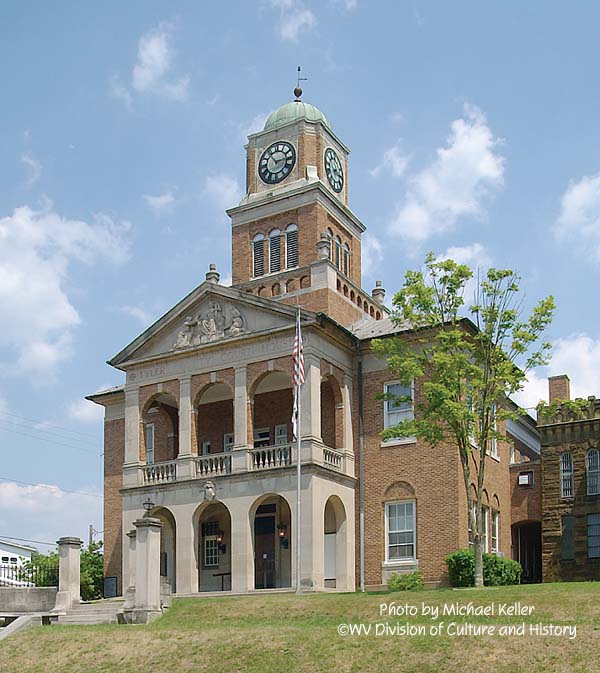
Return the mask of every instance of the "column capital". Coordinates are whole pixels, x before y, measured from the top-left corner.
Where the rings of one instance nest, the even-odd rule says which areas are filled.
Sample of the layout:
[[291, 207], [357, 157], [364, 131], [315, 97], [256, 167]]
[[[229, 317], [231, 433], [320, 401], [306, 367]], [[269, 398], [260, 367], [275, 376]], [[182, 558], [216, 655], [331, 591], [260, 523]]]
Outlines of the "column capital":
[[158, 529], [162, 528], [163, 524], [161, 520], [157, 518], [153, 517], [143, 517], [132, 522], [136, 529], [136, 530], [142, 528], [154, 528]]
[[59, 538], [57, 542], [57, 546], [68, 546], [72, 547], [81, 548], [83, 544], [82, 540], [77, 537], [72, 537], [67, 536]]

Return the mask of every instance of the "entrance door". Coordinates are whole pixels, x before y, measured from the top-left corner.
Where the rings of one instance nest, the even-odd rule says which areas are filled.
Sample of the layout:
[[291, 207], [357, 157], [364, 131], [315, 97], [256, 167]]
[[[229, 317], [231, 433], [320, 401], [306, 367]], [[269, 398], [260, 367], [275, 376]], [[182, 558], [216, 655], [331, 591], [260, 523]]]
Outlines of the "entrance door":
[[336, 588], [336, 533], [326, 533], [324, 536], [324, 574], [325, 586]]
[[276, 579], [275, 574], [275, 544], [276, 540], [275, 531], [275, 516], [256, 516], [254, 524], [255, 546], [255, 589], [274, 588]]

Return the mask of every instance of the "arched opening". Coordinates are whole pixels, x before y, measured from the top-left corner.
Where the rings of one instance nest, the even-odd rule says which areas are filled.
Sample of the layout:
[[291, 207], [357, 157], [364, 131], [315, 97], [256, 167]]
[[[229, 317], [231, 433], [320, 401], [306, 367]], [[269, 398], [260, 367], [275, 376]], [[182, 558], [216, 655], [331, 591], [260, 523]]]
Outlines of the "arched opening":
[[354, 290], [351, 290], [350, 294], [350, 298], [352, 302], [355, 302], [355, 294]]
[[281, 290], [280, 285], [279, 283], [274, 283], [271, 289], [271, 292], [272, 296], [278, 296], [281, 294]]
[[344, 505], [339, 497], [334, 495], [327, 500], [324, 510], [324, 586], [330, 588], [346, 588], [347, 548], [347, 523]]
[[296, 280], [295, 279], [291, 279], [287, 281], [286, 286], [286, 292], [289, 293], [295, 291], [297, 288]]
[[253, 469], [263, 469], [283, 466], [291, 464], [291, 454], [292, 428], [291, 424], [293, 401], [293, 391], [290, 376], [285, 372], [274, 370], [264, 374], [257, 380], [252, 389], [250, 398], [252, 402], [252, 426], [253, 438], [252, 465]]
[[324, 444], [329, 447], [334, 448], [342, 448], [343, 444], [343, 406], [340, 386], [334, 376], [327, 376], [321, 380], [321, 436]]
[[198, 568], [198, 592], [217, 591], [231, 591], [231, 518], [229, 510], [222, 502], [204, 502], [196, 511], [193, 518], [197, 570]]
[[512, 550], [512, 555], [513, 559], [519, 561], [523, 569], [521, 583], [536, 583], [542, 581], [541, 547], [541, 523], [538, 521], [524, 521], [516, 523], [511, 526]]
[[343, 286], [343, 292], [344, 296], [348, 297], [348, 287], [345, 283]]
[[261, 497], [254, 503], [250, 510], [250, 520], [253, 538], [255, 589], [263, 589], [291, 587], [292, 530], [291, 511], [288, 503], [281, 495], [269, 494]]
[[148, 465], [174, 460], [178, 456], [179, 446], [179, 419], [178, 404], [174, 397], [166, 393], [159, 393], [151, 398], [146, 404], [142, 412], [142, 418], [144, 429], [141, 439], [141, 451], [140, 460]]
[[310, 285], [310, 281], [309, 276], [302, 276], [300, 279], [300, 287], [301, 289], [308, 288]]
[[163, 507], [159, 507], [152, 511], [151, 516], [159, 519], [163, 525], [160, 532], [160, 573], [161, 577], [168, 582], [172, 593], [176, 592], [176, 524], [173, 514], [167, 509]]
[[377, 311], [375, 316], [376, 320], [380, 320], [381, 319], [381, 315], [380, 311]]
[[270, 273], [280, 272], [281, 268], [281, 231], [278, 229], [273, 229], [269, 234], [269, 269]]
[[372, 317], [376, 316], [375, 315], [374, 307], [372, 305], [369, 310], [370, 316]]
[[357, 299], [357, 304], [360, 309], [362, 306], [362, 300], [360, 296]]
[[[209, 456], [216, 453], [230, 452], [233, 448], [234, 438], [233, 403], [233, 392], [227, 384], [220, 382], [215, 382], [207, 386], [200, 391], [196, 398], [194, 406], [196, 417], [197, 452], [199, 456]], [[199, 468], [203, 467], [199, 462]]]

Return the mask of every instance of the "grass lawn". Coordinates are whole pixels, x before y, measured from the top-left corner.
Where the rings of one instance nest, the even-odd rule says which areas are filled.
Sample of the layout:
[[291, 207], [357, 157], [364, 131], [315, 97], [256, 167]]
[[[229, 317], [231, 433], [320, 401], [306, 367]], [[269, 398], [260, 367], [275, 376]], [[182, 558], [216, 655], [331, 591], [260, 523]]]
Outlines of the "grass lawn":
[[[0, 671], [8, 673], [95, 673], [99, 672], [140, 673], [292, 673], [393, 673], [444, 673], [458, 671], [473, 673], [569, 673], [600, 672], [600, 583], [565, 583], [501, 588], [407, 592], [391, 594], [316, 594], [299, 597], [289, 594], [175, 600], [172, 608], [151, 626], [52, 626], [26, 630], [0, 643]], [[384, 622], [429, 627], [442, 621], [496, 626], [530, 624], [576, 626], [577, 637], [474, 635], [456, 636], [338, 635], [338, 624], [353, 623], [373, 624]], [[381, 602], [421, 607], [421, 603], [442, 608], [443, 604], [497, 606], [516, 602], [536, 608], [531, 616], [441, 616], [436, 620], [420, 615], [409, 617], [379, 617]]]

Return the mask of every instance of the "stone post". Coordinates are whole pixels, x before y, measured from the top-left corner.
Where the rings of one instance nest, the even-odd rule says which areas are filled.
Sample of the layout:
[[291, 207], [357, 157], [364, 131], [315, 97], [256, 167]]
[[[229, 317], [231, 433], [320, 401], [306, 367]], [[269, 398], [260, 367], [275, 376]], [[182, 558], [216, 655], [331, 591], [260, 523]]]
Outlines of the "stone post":
[[59, 560], [59, 585], [56, 602], [55, 610], [61, 611], [65, 611], [70, 609], [74, 603], [80, 602], [80, 553], [82, 542], [80, 538], [74, 537], [62, 537], [57, 541]]
[[161, 613], [160, 545], [160, 534], [163, 523], [158, 519], [151, 517], [144, 517], [133, 521], [136, 530], [135, 569], [135, 605], [133, 622], [138, 623], [146, 623]]
[[303, 439], [308, 439], [321, 441], [321, 381], [320, 362], [319, 358], [307, 354], [305, 357], [305, 381], [302, 387], [302, 405], [301, 434]]
[[135, 565], [136, 561], [135, 557], [136, 545], [136, 530], [134, 529], [126, 533], [128, 540], [128, 560], [127, 573], [124, 577], [123, 593], [125, 597], [124, 610], [131, 609], [135, 606]]

